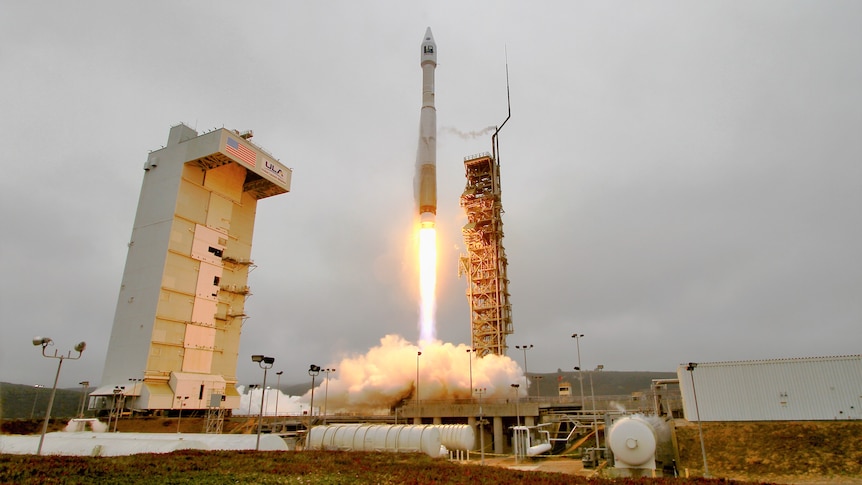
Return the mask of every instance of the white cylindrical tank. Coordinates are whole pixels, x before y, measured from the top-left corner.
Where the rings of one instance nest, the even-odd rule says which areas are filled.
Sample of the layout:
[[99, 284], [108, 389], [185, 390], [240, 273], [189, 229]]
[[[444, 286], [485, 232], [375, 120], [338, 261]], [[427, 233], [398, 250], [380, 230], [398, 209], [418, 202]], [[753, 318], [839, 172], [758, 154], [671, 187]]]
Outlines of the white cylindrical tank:
[[312, 427], [309, 433], [308, 442], [309, 449], [348, 450], [363, 451], [421, 452], [433, 457], [439, 456], [441, 447], [440, 432], [436, 427], [421, 425], [374, 425], [337, 424]]
[[608, 443], [614, 455], [615, 464], [616, 468], [644, 468], [655, 469], [655, 455], [657, 440], [655, 430], [646, 420], [638, 416], [628, 416], [616, 420], [610, 430], [608, 438]]
[[449, 450], [461, 450], [466, 451], [476, 449], [476, 442], [475, 433], [472, 427], [468, 425], [432, 425], [440, 431], [441, 444]]
[[[168, 452], [180, 449], [229, 450], [254, 450], [257, 445], [257, 436], [249, 434], [238, 435], [228, 434], [181, 433], [131, 433], [53, 432], [46, 434], [43, 448], [53, 454], [73, 456], [90, 455], [95, 446], [100, 446], [98, 456], [121, 456], [144, 453]], [[0, 442], [0, 453], [4, 453], [6, 449], [13, 450], [33, 448], [28, 453], [35, 453], [40, 436], [2, 436]], [[287, 451], [287, 444], [277, 435], [265, 434], [260, 437], [259, 449], [269, 451]]]
[[[172, 441], [162, 440], [142, 440], [117, 438], [111, 439], [80, 439], [55, 435], [59, 433], [53, 433], [55, 436], [46, 435], [42, 449], [42, 455], [77, 456], [125, 456], [142, 453], [168, 453], [179, 450], [194, 449], [204, 450], [209, 449], [204, 443], [194, 440], [176, 440]], [[40, 439], [39, 435], [17, 436], [2, 435], [0, 439], [0, 453], [9, 454], [36, 454]]]

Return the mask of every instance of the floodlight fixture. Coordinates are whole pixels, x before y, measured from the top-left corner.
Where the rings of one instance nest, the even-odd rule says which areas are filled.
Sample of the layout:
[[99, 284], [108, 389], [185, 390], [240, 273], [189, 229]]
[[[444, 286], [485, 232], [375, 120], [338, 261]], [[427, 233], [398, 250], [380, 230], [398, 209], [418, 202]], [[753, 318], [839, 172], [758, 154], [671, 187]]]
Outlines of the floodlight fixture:
[[34, 346], [40, 346], [40, 345], [44, 347], [51, 344], [53, 342], [51, 338], [37, 336], [35, 337], [34, 337], [32, 342]]

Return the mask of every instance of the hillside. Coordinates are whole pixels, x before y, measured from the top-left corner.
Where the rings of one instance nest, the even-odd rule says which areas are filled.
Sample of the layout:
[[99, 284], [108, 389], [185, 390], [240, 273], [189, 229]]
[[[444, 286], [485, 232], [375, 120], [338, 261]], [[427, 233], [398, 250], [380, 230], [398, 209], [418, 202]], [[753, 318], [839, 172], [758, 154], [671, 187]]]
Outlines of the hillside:
[[[38, 388], [28, 385], [5, 383], [0, 383], [0, 419], [23, 419], [44, 417], [51, 392], [51, 388]], [[83, 389], [79, 388], [74, 390], [66, 389], [57, 389], [52, 410], [52, 417], [76, 417], [80, 409]]]

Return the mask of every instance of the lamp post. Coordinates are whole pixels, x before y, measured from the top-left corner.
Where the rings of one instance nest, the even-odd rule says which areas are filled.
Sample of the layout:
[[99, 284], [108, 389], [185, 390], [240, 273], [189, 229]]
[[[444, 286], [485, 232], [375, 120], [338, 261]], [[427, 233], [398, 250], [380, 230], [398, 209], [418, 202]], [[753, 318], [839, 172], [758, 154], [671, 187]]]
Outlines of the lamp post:
[[265, 417], [266, 413], [266, 407], [268, 403], [265, 399], [265, 393], [267, 390], [271, 390], [271, 386], [268, 386], [264, 388], [263, 393], [264, 391], [263, 408], [263, 414]]
[[328, 390], [328, 386], [329, 376], [331, 372], [335, 372], [337, 370], [334, 368], [327, 368], [322, 370], [322, 371], [326, 373], [325, 384], [325, 395], [323, 411], [323, 423], [325, 426], [327, 419], [327, 410]]
[[314, 398], [315, 378], [321, 370], [320, 366], [314, 364], [310, 364], [309, 368], [308, 373], [312, 378], [311, 393], [311, 399], [309, 413], [309, 420], [308, 427], [307, 440], [306, 444], [309, 445], [310, 443], [311, 430], [313, 425], [313, 417], [314, 409], [313, 402]]
[[32, 341], [33, 345], [42, 347], [42, 353], [43, 357], [59, 359], [58, 366], [44, 421], [37, 451], [37, 455], [41, 455], [42, 448], [49, 421], [57, 386], [59, 376], [62, 364], [65, 359], [76, 360], [80, 358], [83, 352], [86, 347], [86, 343], [82, 341], [73, 348], [79, 354], [75, 357], [71, 357], [72, 351], [68, 351], [66, 355], [59, 354], [55, 348], [53, 355], [46, 354], [46, 347], [53, 344], [52, 338], [34, 337]]
[[[415, 403], [416, 411], [414, 421], [415, 424], [421, 424], [421, 418], [419, 412], [419, 358], [423, 352], [417, 350], [416, 369], [416, 396]], [[418, 420], [418, 423], [415, 422]]]
[[480, 439], [481, 461], [481, 465], [484, 465], [485, 452], [484, 439], [484, 417], [482, 405], [482, 397], [487, 389], [485, 388], [478, 388], [473, 390], [473, 392], [479, 395], [479, 413], [480, 417], [479, 421], [480, 431]]
[[709, 477], [706, 452], [703, 437], [701, 421], [699, 415], [699, 411], [693, 373], [698, 364], [691, 362], [687, 365], [686, 370], [690, 372], [690, 375], [694, 400], [695, 401], [696, 415], [698, 424], [699, 436], [704, 466], [704, 477]]
[[470, 348], [465, 350], [468, 354], [469, 364], [469, 374], [470, 388], [472, 391], [473, 387], [472, 368], [473, 353], [476, 352], [476, 349]]
[[[119, 418], [121, 413], [121, 408], [123, 403], [121, 399], [123, 395], [124, 397], [125, 386], [115, 386], [113, 390], [113, 398], [111, 414], [115, 415], [114, 416], [114, 432], [117, 432]], [[110, 432], [110, 418], [109, 423], [108, 429]]]
[[516, 349], [520, 349], [523, 350], [524, 359], [525, 367], [524, 371], [525, 383], [525, 393], [528, 388], [528, 377], [527, 362], [527, 358], [526, 351], [531, 349], [534, 347], [531, 343], [530, 345], [521, 345], [523, 346], [516, 345]]
[[584, 334], [573, 333], [571, 337], [576, 340], [578, 362], [578, 366], [574, 369], [578, 371], [578, 377], [580, 385], [581, 403], [581, 409], [583, 412], [585, 398], [584, 393], [583, 381], [581, 369], [581, 359], [579, 345], [579, 340], [584, 337]]
[[251, 410], [252, 398], [253, 390], [259, 387], [259, 385], [257, 384], [249, 384], [248, 389], [249, 389], [248, 398], [248, 410], [247, 415], [251, 415]]
[[260, 386], [262, 391], [261, 402], [259, 413], [258, 426], [256, 442], [256, 451], [259, 451], [260, 435], [261, 435], [264, 400], [267, 372], [274, 364], [274, 357], [270, 357], [258, 354], [251, 356], [252, 361], [258, 363], [260, 368], [264, 370], [263, 384]]
[[79, 418], [83, 418], [84, 414], [85, 404], [87, 395], [87, 391], [90, 384], [89, 381], [82, 381], [78, 384], [82, 386], [82, 394], [80, 410], [78, 416]]
[[517, 426], [520, 426], [519, 407], [519, 396], [518, 392], [519, 384], [510, 384], [513, 389], [515, 394], [516, 414], [516, 422]]
[[37, 384], [33, 386], [35, 390], [34, 395], [33, 406], [32, 404], [30, 419], [33, 419], [35, 414], [35, 409], [37, 400], [39, 396], [39, 389], [45, 388], [43, 387], [45, 386], [38, 384]]
[[179, 411], [178, 420], [177, 433], [181, 433], [180, 432], [182, 413], [183, 408], [186, 404], [186, 402], [189, 398], [189, 396], [175, 396], [178, 403]]
[[308, 371], [308, 375], [312, 377], [311, 394], [311, 398], [309, 416], [313, 418], [314, 410], [313, 402], [314, 398], [315, 380], [315, 377], [320, 374], [321, 368], [319, 365], [311, 364]]
[[276, 371], [277, 379], [277, 394], [275, 410], [275, 416], [277, 421], [278, 415], [279, 398], [281, 393], [280, 388], [280, 377], [282, 376], [283, 372], [284, 371], [278, 371], [277, 373]]
[[[141, 395], [141, 391], [142, 383], [144, 382], [144, 378], [129, 378], [128, 381], [132, 383], [131, 386], [132, 387], [131, 391], [128, 395], [132, 396], [134, 400], [134, 398]], [[124, 392], [123, 400], [123, 404], [125, 403], [125, 399], [127, 395]], [[130, 417], [131, 415], [131, 408], [134, 407], [130, 405]], [[199, 402], [199, 408], [202, 407]]]
[[540, 390], [540, 383], [544, 376], [538, 375], [534, 375], [533, 377], [536, 382], [536, 397], [539, 398], [541, 393]]
[[593, 384], [593, 373], [603, 370], [603, 365], [599, 364], [593, 372], [592, 370], [589, 374], [591, 395], [593, 412], [593, 416], [594, 426], [596, 438], [596, 448], [601, 448], [600, 444], [599, 437], [597, 421], [597, 411], [594, 391]]

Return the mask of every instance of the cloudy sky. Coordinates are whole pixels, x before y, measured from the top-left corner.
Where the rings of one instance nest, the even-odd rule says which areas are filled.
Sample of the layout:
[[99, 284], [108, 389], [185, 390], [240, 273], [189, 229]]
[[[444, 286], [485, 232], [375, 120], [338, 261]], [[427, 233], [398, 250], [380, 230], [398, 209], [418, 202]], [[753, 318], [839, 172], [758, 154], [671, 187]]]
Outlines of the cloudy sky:
[[468, 343], [469, 319], [464, 280], [456, 274], [464, 215], [458, 203], [464, 184], [463, 157], [490, 150], [490, 137], [468, 135], [502, 122], [506, 114], [506, 58], [510, 77], [512, 118], [500, 135], [505, 234], [515, 333], [509, 337], [511, 357], [524, 361], [515, 345], [534, 344], [527, 355], [530, 372], [551, 372], [578, 364], [573, 331], [586, 334], [579, 345], [584, 368], [671, 371], [681, 362], [856, 354], [862, 350], [862, 8], [858, 1], [658, 2], [379, 2], [172, 2], [20, 1], [0, 5], [0, 128], [5, 135], [0, 188], [0, 381], [50, 385], [56, 365], [29, 344], [33, 335], [51, 336], [62, 353], [81, 339], [89, 343], [82, 360], [64, 365], [61, 386], [100, 379], [148, 151], [164, 146], [171, 126], [183, 122], [202, 132], [217, 127], [255, 131], [254, 141], [294, 170], [292, 192], [259, 203], [253, 253], [255, 263], [238, 367], [241, 382], [259, 380], [260, 369], [246, 357], [255, 352], [274, 356], [284, 382], [305, 382], [308, 364], [333, 365], [366, 352], [389, 333], [414, 341], [418, 338], [412, 188], [421, 96], [419, 45], [429, 25], [437, 41], [439, 289], [438, 335], [443, 342]]

